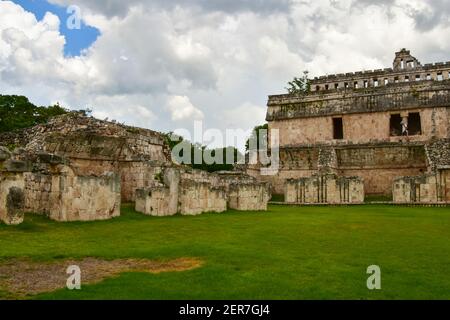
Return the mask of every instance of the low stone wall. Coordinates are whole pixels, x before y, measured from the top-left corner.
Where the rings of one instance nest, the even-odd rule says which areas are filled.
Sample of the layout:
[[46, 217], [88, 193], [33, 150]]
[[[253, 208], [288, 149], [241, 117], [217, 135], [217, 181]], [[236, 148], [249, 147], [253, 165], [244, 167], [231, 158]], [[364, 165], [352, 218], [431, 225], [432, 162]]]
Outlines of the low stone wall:
[[211, 183], [203, 182], [197, 182], [193, 180], [183, 180], [180, 185], [179, 208], [180, 213], [184, 215], [196, 215], [208, 212], [215, 212], [220, 213], [227, 210], [227, 199], [225, 187], [214, 187]]
[[325, 203], [333, 204], [342, 203], [364, 203], [364, 182], [362, 178], [358, 177], [339, 177], [333, 174], [328, 175], [315, 175], [311, 177], [287, 180], [285, 187], [285, 201], [288, 203], [304, 203], [308, 204]]
[[25, 208], [26, 212], [34, 213], [49, 216], [50, 214], [50, 209], [52, 206], [52, 202], [58, 201], [59, 191], [56, 195], [54, 192], [55, 186], [59, 186], [59, 177], [50, 175], [51, 174], [33, 173], [29, 172], [24, 174], [25, 188]]
[[177, 214], [178, 209], [172, 210], [169, 205], [170, 201], [174, 196], [170, 194], [170, 187], [160, 186], [158, 187], [149, 188], [143, 189], [138, 189], [136, 192], [136, 197], [135, 208], [137, 212], [143, 213], [147, 215], [156, 216], [169, 216]]
[[88, 221], [109, 219], [115, 217], [120, 216], [120, 181], [118, 175], [111, 173], [99, 176], [87, 176], [75, 175], [72, 169], [66, 166], [59, 166], [57, 172], [49, 174], [35, 173], [25, 173], [25, 207], [27, 212], [46, 215], [52, 220], [61, 221]]
[[120, 216], [120, 206], [121, 202], [120, 185], [120, 180], [118, 175], [113, 173], [106, 174], [98, 177], [92, 176], [73, 176], [69, 170], [61, 173], [59, 180], [59, 186], [54, 185], [55, 192], [60, 194], [60, 202], [52, 202], [52, 206], [50, 214], [51, 219], [59, 221], [82, 221], [105, 220]]
[[71, 158], [69, 162], [71, 167], [77, 175], [88, 176], [100, 176], [109, 172], [114, 172], [120, 174], [122, 199], [123, 202], [135, 202], [135, 193], [137, 189], [146, 188], [157, 185], [156, 180], [162, 169], [162, 165], [151, 161], [114, 161], [90, 159], [81, 159]]
[[440, 169], [438, 172], [440, 189], [441, 191], [441, 201], [444, 201], [448, 203], [450, 202], [450, 167], [444, 169]]
[[428, 174], [426, 175], [411, 177], [401, 177], [394, 180], [393, 189], [393, 199], [394, 203], [435, 203], [442, 202], [440, 195], [440, 188], [436, 174]]
[[267, 211], [268, 202], [270, 201], [271, 195], [269, 188], [269, 184], [263, 183], [258, 183], [256, 184], [234, 184], [230, 185], [229, 189], [228, 200], [228, 208], [241, 211]]
[[0, 172], [0, 221], [9, 225], [16, 225], [22, 223], [24, 218], [24, 181], [22, 173], [4, 172]]
[[44, 215], [55, 221], [88, 221], [109, 219], [120, 215], [121, 193], [119, 174], [109, 172], [97, 175], [85, 175], [77, 173], [79, 167], [72, 167], [66, 164], [66, 159], [50, 154], [29, 154], [23, 150], [10, 151], [0, 146], [0, 220], [8, 224], [20, 224], [23, 220], [23, 213], [27, 212]]
[[28, 163], [21, 161], [19, 161], [13, 158], [14, 154], [4, 147], [0, 147], [0, 221], [9, 225], [16, 225], [22, 223], [24, 218], [24, 208], [25, 204], [24, 187], [24, 179], [23, 172], [28, 169]]
[[214, 174], [182, 167], [171, 167], [161, 170], [159, 185], [151, 187], [138, 189], [136, 193], [136, 211], [153, 216], [166, 216], [178, 213], [186, 215], [194, 215], [206, 212], [223, 212], [229, 208], [239, 210], [249, 210], [256, 211], [267, 210], [267, 204], [271, 197], [269, 183], [258, 183], [255, 178], [237, 172], [221, 172]]
[[118, 170], [121, 177], [121, 184], [122, 202], [133, 202], [137, 200], [135, 194], [137, 189], [143, 189], [158, 185], [157, 184], [157, 178], [161, 175], [162, 167], [154, 164], [148, 161], [143, 162], [135, 161], [137, 162], [123, 162], [119, 163], [119, 168]]

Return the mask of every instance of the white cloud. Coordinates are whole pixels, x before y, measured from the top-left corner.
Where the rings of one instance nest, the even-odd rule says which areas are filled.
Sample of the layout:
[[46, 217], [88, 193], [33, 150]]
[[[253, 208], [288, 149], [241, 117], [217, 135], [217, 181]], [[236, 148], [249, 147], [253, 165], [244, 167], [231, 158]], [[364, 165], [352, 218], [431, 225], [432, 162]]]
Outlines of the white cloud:
[[409, 48], [422, 62], [449, 60], [450, 43], [446, 40], [450, 30], [449, 8], [445, 0], [428, 1], [422, 0], [373, 1], [369, 0], [307, 0], [259, 1], [247, 0], [227, 1], [191, 0], [181, 1], [137, 0], [126, 1], [112, 0], [50, 0], [54, 3], [80, 5], [85, 22], [99, 29], [101, 34], [97, 40], [81, 57], [67, 58], [63, 53], [65, 38], [58, 32], [59, 19], [50, 13], [40, 22], [30, 13], [10, 1], [0, 1], [0, 87], [2, 94], [26, 94], [34, 103], [47, 104], [56, 101], [78, 108], [93, 107], [96, 115], [164, 131], [172, 131], [180, 126], [191, 127], [194, 119], [203, 119], [206, 127], [219, 129], [234, 128], [249, 129], [263, 122], [268, 94], [283, 93], [287, 82], [307, 68], [313, 76], [330, 73], [387, 67], [391, 65], [394, 52], [403, 47]]
[[187, 96], [173, 96], [168, 99], [166, 110], [167, 109], [170, 113], [173, 121], [188, 120], [188, 119], [195, 120], [201, 120], [204, 118], [204, 114], [192, 104]]

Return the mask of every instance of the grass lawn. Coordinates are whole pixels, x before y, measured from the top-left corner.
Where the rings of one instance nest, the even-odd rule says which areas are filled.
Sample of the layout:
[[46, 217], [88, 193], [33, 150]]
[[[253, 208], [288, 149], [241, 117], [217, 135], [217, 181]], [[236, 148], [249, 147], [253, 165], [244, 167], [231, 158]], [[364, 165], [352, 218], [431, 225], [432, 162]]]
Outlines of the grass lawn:
[[[267, 213], [228, 212], [224, 214], [209, 214], [193, 217], [178, 216], [163, 218], [148, 217], [135, 213], [131, 206], [124, 205], [122, 217], [109, 221], [85, 223], [56, 223], [37, 216], [27, 215], [25, 224], [15, 227], [0, 226], [0, 260], [24, 257], [44, 261], [72, 258], [96, 257], [107, 259], [129, 258], [172, 259], [183, 257], [195, 257], [204, 261], [203, 266], [195, 270], [157, 274], [137, 273], [125, 273], [92, 285], [84, 285], [81, 291], [61, 290], [33, 297], [39, 299], [450, 299], [450, 208], [436, 208], [377, 206], [327, 207], [303, 207], [271, 206]], [[380, 265], [382, 272], [382, 291], [369, 291], [366, 286], [366, 268], [371, 265]], [[0, 298], [7, 296], [0, 291]]]

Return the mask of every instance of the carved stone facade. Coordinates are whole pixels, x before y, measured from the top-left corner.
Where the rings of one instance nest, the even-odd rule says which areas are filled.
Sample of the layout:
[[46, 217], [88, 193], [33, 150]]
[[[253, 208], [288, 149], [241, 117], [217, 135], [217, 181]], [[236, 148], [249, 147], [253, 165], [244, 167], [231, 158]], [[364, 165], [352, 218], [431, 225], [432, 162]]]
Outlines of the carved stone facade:
[[[397, 178], [405, 176], [420, 176], [426, 174], [436, 174], [436, 169], [433, 150], [443, 149], [444, 154], [440, 156], [441, 167], [443, 161], [449, 164], [449, 144], [444, 142], [450, 138], [450, 62], [423, 65], [406, 50], [402, 49], [396, 55], [392, 68], [380, 70], [332, 75], [316, 78], [311, 83], [311, 91], [305, 94], [269, 96], [267, 118], [270, 133], [278, 131], [280, 144], [280, 168], [278, 174], [273, 177], [259, 176], [259, 167], [249, 167], [248, 173], [262, 180], [272, 183], [276, 194], [284, 194], [286, 182], [290, 179], [310, 178], [314, 174], [333, 173], [343, 177], [354, 176], [362, 178], [366, 195], [392, 195], [394, 182]], [[433, 147], [440, 144], [441, 148]]]
[[333, 174], [326, 175], [315, 175], [311, 177], [296, 179], [288, 179], [285, 186], [285, 200], [287, 203], [308, 204], [319, 204], [323, 203], [327, 204], [355, 204], [364, 202], [364, 185], [363, 180], [359, 177], [339, 177]]
[[429, 169], [427, 173], [419, 176], [411, 176], [399, 177], [394, 181], [393, 194], [393, 200], [397, 203], [450, 203], [450, 140], [444, 139], [430, 142], [426, 147], [426, 152], [428, 157]]

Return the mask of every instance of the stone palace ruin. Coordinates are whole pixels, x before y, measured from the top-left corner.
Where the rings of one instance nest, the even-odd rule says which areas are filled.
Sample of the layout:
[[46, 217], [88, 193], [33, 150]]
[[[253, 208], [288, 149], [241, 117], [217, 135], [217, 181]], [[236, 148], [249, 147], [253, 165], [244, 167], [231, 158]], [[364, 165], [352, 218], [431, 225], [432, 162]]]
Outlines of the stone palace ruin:
[[163, 135], [154, 131], [132, 127], [84, 116], [78, 113], [71, 113], [51, 119], [49, 123], [20, 131], [0, 134], [0, 220], [7, 224], [18, 224], [22, 222], [25, 212], [45, 215], [56, 221], [85, 221], [109, 219], [120, 215], [121, 202], [135, 202], [137, 211], [148, 215], [161, 216], [180, 214], [194, 215], [206, 212], [222, 212], [228, 209], [243, 210], [267, 210], [267, 204], [271, 197], [269, 185], [239, 172], [221, 172], [212, 174], [173, 164], [171, 158], [171, 153]]
[[280, 170], [276, 176], [260, 176], [260, 166], [249, 167], [248, 173], [272, 184], [274, 193], [285, 194], [285, 201], [292, 203], [361, 203], [367, 195], [392, 197], [395, 203], [444, 203], [450, 201], [450, 62], [422, 65], [406, 48], [396, 53], [393, 68], [325, 76], [312, 79], [310, 93], [294, 95], [290, 94], [269, 96], [267, 118], [270, 131], [279, 130], [280, 150]]
[[422, 65], [406, 48], [396, 53], [393, 68], [324, 76], [312, 80], [310, 92], [269, 96], [267, 116], [270, 132], [279, 131], [280, 168], [276, 175], [261, 175], [262, 165], [247, 165], [240, 171], [208, 173], [173, 163], [165, 135], [153, 131], [100, 120], [75, 112], [53, 118], [48, 123], [17, 131], [0, 134], [0, 221], [7, 224], [21, 224], [26, 212], [45, 215], [56, 221], [87, 221], [108, 219], [119, 216], [121, 203], [133, 202], [137, 211], [151, 216], [195, 215], [207, 212], [223, 212], [229, 209], [265, 211], [272, 194], [284, 194], [285, 202], [293, 204], [362, 204], [367, 196], [391, 197], [394, 203], [446, 204], [450, 201], [450, 62]]

